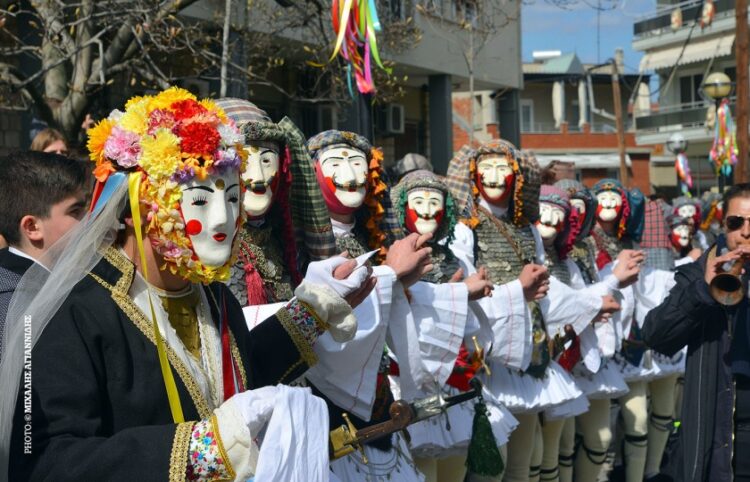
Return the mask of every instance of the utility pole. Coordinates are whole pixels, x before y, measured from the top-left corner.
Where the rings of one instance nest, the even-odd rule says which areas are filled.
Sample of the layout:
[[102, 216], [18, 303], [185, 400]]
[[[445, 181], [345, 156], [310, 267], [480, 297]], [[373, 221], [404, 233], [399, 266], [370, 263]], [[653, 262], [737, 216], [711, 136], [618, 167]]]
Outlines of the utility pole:
[[612, 61], [612, 83], [614, 110], [616, 125], [618, 150], [620, 163], [620, 181], [626, 188], [630, 187], [628, 172], [626, 161], [625, 137], [623, 121], [622, 104], [618, 64], [617, 60], [619, 52]]
[[738, 151], [738, 161], [735, 172], [735, 182], [743, 183], [748, 181], [748, 144], [749, 140], [748, 129], [748, 113], [750, 89], [748, 81], [748, 46], [750, 39], [748, 31], [748, 22], [747, 18], [748, 12], [747, 0], [736, 0], [735, 7], [736, 28], [735, 33], [736, 38], [735, 45], [736, 71], [736, 135]]

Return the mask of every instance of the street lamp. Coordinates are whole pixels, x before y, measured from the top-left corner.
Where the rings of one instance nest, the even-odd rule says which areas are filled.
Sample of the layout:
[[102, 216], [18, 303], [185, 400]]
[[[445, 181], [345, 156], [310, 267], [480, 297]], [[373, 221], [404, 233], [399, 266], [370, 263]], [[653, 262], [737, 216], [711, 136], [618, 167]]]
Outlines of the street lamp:
[[[719, 122], [719, 110], [723, 101], [733, 93], [734, 85], [729, 76], [722, 72], [714, 72], [705, 77], [701, 86], [701, 92], [707, 97], [713, 100], [715, 105], [715, 112], [716, 122]], [[719, 190], [723, 191], [724, 187], [733, 184], [734, 171], [732, 170], [729, 174], [719, 173], [718, 178]]]
[[681, 133], [673, 133], [670, 137], [666, 142], [666, 147], [669, 151], [675, 155], [686, 151], [688, 146], [688, 142]]

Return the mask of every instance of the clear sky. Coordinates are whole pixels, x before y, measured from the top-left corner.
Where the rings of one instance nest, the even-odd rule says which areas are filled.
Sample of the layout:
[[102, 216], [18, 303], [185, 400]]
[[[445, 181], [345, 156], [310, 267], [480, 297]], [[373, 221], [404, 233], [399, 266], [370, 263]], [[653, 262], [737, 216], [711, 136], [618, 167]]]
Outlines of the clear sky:
[[[524, 62], [532, 61], [532, 52], [542, 50], [560, 50], [564, 53], [575, 52], [583, 63], [603, 62], [614, 56], [615, 49], [619, 47], [624, 48], [626, 73], [636, 73], [643, 53], [633, 51], [632, 46], [633, 24], [636, 18], [653, 13], [656, 7], [656, 0], [616, 0], [616, 8], [600, 12], [599, 58], [597, 60], [597, 10], [589, 5], [597, 5], [597, 0], [579, 0], [563, 8], [545, 0], [523, 0], [522, 13], [522, 53]], [[608, 0], [600, 0], [603, 7], [611, 7], [612, 3]]]

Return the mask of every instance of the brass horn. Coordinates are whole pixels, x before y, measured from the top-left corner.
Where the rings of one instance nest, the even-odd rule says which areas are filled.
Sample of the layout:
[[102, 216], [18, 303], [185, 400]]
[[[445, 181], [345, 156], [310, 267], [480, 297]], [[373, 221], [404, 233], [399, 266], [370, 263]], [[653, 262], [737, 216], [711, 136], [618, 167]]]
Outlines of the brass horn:
[[[719, 303], [726, 306], [733, 306], [739, 304], [745, 295], [743, 284], [741, 277], [743, 267], [746, 260], [742, 258], [732, 262], [728, 262], [722, 265], [723, 272], [717, 274], [712, 280], [709, 287], [711, 296]], [[715, 256], [715, 247], [708, 258], [710, 263]]]

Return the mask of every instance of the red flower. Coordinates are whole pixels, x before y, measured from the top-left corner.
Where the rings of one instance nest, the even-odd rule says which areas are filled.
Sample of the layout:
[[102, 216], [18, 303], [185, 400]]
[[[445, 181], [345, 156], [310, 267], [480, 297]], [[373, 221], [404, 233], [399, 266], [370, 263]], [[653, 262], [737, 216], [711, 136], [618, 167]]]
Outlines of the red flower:
[[212, 154], [218, 149], [220, 141], [220, 134], [211, 124], [199, 123], [191, 123], [186, 125], [181, 125], [176, 129], [176, 133], [181, 139], [181, 148], [183, 152], [190, 154], [199, 155]]
[[175, 119], [179, 121], [189, 119], [207, 112], [206, 108], [196, 101], [191, 99], [174, 102], [171, 106], [171, 110], [173, 111]]

